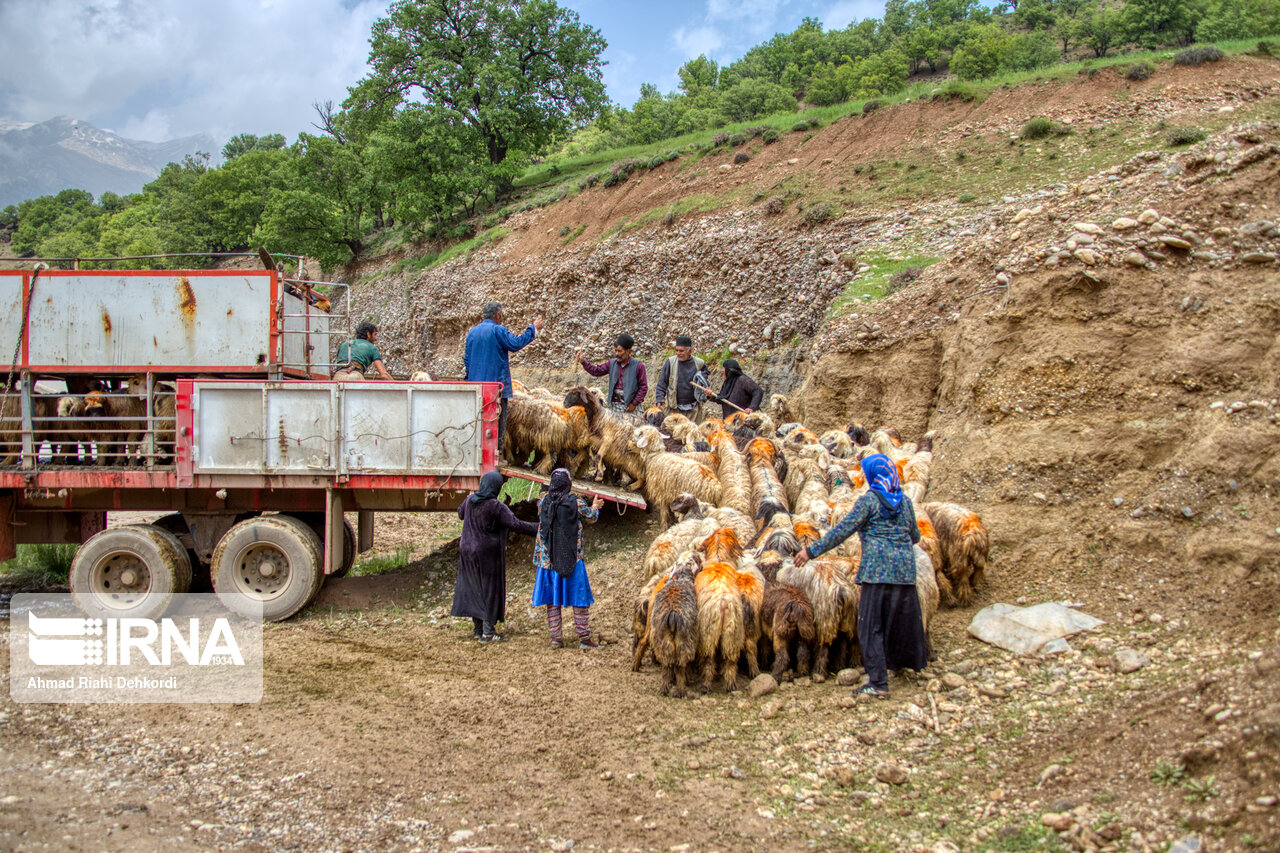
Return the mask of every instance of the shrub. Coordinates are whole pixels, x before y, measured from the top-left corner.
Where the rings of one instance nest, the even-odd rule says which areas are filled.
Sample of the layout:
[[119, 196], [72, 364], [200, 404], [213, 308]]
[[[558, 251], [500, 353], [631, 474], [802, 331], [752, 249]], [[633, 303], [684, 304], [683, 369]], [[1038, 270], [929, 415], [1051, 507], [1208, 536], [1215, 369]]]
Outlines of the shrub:
[[668, 163], [677, 159], [681, 156], [681, 152], [677, 150], [670, 150], [665, 155], [665, 159]]
[[792, 129], [791, 127], [792, 132], [803, 132], [808, 130], [810, 126], [808, 120], [803, 119], [793, 124]]
[[762, 132], [762, 139], [765, 145], [778, 141], [779, 136], [779, 132], [773, 128], [768, 128]]
[[1194, 127], [1170, 128], [1165, 134], [1165, 144], [1170, 147], [1176, 147], [1194, 144], [1204, 140], [1207, 136], [1207, 131]]
[[739, 165], [750, 161], [751, 158], [749, 154], [745, 152], [737, 152], [733, 159], [733, 163]]
[[1052, 132], [1053, 122], [1046, 118], [1042, 117], [1035, 117], [1027, 121], [1023, 126], [1020, 133], [1020, 137], [1024, 139], [1038, 139], [1048, 137]]
[[1208, 62], [1217, 62], [1224, 57], [1223, 51], [1215, 46], [1211, 45], [1205, 45], [1191, 47], [1177, 53], [1173, 60], [1174, 65], [1198, 66]]
[[650, 159], [646, 167], [650, 169], [655, 169], [666, 163], [666, 156], [659, 154]]
[[966, 161], [968, 157], [967, 151], [962, 149], [955, 151], [954, 156], [957, 163], [962, 163]]
[[971, 102], [977, 100], [979, 96], [978, 92], [972, 85], [956, 80], [951, 80], [945, 85], [932, 93], [930, 97], [931, 101], [943, 101], [958, 100], [964, 102]]
[[957, 198], [957, 202], [964, 204], [973, 203], [976, 199], [976, 195], [966, 192], [960, 194]]
[[734, 133], [729, 140], [729, 145], [733, 147], [738, 147], [744, 144], [748, 138], [744, 133]]
[[764, 206], [764, 210], [767, 215], [777, 215], [783, 212], [786, 205], [785, 199], [780, 196], [775, 196], [767, 200]]
[[829, 221], [835, 218], [837, 214], [836, 210], [831, 204], [824, 202], [819, 202], [809, 206], [803, 210], [802, 216], [805, 223], [810, 227]]
[[1155, 71], [1154, 66], [1146, 62], [1142, 62], [1130, 66], [1125, 73], [1125, 78], [1131, 81], [1143, 81], [1149, 79]]
[[896, 291], [913, 283], [919, 278], [923, 271], [921, 267], [908, 267], [908, 268], [894, 274], [888, 279], [887, 286], [889, 292]]
[[674, 211], [668, 211], [663, 218], [664, 225], [671, 226], [674, 222], [676, 218], [676, 215]]
[[882, 106], [882, 101], [877, 99], [873, 99], [865, 102], [862, 107], [861, 111], [863, 115], [868, 115], [877, 110]]
[[1276, 56], [1280, 51], [1273, 42], [1265, 40], [1260, 40], [1255, 47], [1250, 53], [1257, 56], [1272, 57]]
[[712, 143], [714, 147], [719, 147], [725, 145], [729, 142], [731, 137], [729, 133], [725, 132], [718, 132], [713, 137]]
[[604, 187], [612, 187], [625, 181], [627, 176], [617, 172], [609, 171], [605, 173], [601, 182]]

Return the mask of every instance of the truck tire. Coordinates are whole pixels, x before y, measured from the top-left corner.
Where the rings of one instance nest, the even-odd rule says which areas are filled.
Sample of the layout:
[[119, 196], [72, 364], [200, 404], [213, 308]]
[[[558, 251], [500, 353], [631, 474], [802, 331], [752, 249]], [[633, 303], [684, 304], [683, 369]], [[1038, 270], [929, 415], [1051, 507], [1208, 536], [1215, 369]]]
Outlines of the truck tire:
[[191, 559], [191, 553], [183, 545], [177, 535], [170, 530], [155, 524], [127, 525], [140, 529], [163, 545], [169, 552], [173, 566], [177, 569], [177, 574], [174, 592], [179, 594], [190, 592], [193, 576], [193, 569]]
[[[354, 566], [357, 553], [357, 534], [354, 526], [344, 518], [343, 523], [343, 556], [341, 565], [333, 572], [327, 577], [341, 578], [348, 574]], [[292, 516], [299, 519], [309, 526], [324, 542], [324, 513], [299, 513]]]
[[189, 526], [181, 513], [173, 513], [155, 520], [152, 524], [175, 535], [186, 552], [192, 568], [192, 579], [187, 592], [208, 593], [212, 591], [208, 564], [202, 562], [195, 551]]
[[307, 524], [293, 517], [282, 515], [269, 515], [245, 520], [232, 527], [217, 544], [212, 555], [211, 574], [215, 591], [226, 607], [252, 617], [260, 605], [264, 621], [280, 621], [294, 615], [309, 603], [318, 591], [323, 580], [321, 540]]
[[159, 618], [168, 610], [181, 583], [182, 570], [174, 556], [170, 542], [157, 534], [161, 531], [142, 525], [107, 529], [95, 534], [77, 550], [70, 567], [69, 584], [74, 599], [83, 612], [96, 618]]

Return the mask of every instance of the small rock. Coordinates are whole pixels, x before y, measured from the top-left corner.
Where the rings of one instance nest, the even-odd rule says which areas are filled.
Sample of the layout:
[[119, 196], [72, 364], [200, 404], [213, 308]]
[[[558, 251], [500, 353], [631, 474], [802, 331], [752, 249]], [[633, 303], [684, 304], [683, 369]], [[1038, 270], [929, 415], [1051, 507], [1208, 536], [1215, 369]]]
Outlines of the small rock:
[[475, 831], [467, 829], [460, 829], [453, 832], [448, 838], [448, 842], [452, 844], [459, 844], [465, 841], [469, 840], [475, 836]]
[[1122, 496], [1118, 496], [1114, 498], [1112, 502], [1114, 507], [1120, 507], [1124, 505], [1125, 500]]
[[1143, 653], [1130, 649], [1122, 649], [1117, 651], [1113, 657], [1112, 666], [1117, 672], [1124, 674], [1130, 673], [1149, 665], [1150, 661]]
[[751, 698], [757, 699], [770, 694], [776, 692], [778, 688], [778, 683], [770, 673], [762, 673], [752, 680], [748, 686], [748, 693]]
[[837, 685], [842, 686], [852, 686], [856, 684], [859, 678], [859, 670], [850, 668], [846, 668], [839, 671], [836, 678]]
[[738, 780], [743, 780], [747, 778], [747, 775], [741, 770], [735, 766], [730, 766], [722, 769], [721, 774], [724, 778], [730, 778]]
[[1181, 510], [1181, 514], [1186, 518], [1191, 518], [1195, 516], [1195, 512], [1192, 508], [1188, 506], [1184, 506]]
[[1149, 208], [1139, 215], [1137, 218], [1139, 222], [1146, 225], [1157, 223], [1160, 217], [1157, 211]]
[[1075, 821], [1075, 817], [1070, 811], [1061, 813], [1046, 813], [1041, 816], [1041, 821], [1042, 825], [1059, 832], [1065, 831], [1070, 828]]
[[1050, 764], [1040, 773], [1037, 785], [1043, 785], [1047, 782], [1065, 774], [1065, 768], [1058, 764]]
[[1127, 231], [1138, 227], [1140, 223], [1135, 219], [1127, 217], [1120, 217], [1113, 221], [1112, 228], [1118, 231]]
[[775, 700], [771, 700], [763, 705], [759, 714], [759, 718], [765, 720], [776, 718], [780, 714], [782, 707], [781, 701]]
[[1272, 795], [1258, 797], [1255, 801], [1256, 805], [1267, 808], [1275, 807], [1280, 800], [1277, 796]]
[[607, 770], [599, 773], [599, 778], [603, 781], [611, 781], [613, 778], [613, 773]]
[[945, 687], [952, 690], [960, 688], [966, 685], [967, 681], [963, 676], [953, 672], [948, 672], [942, 676], [942, 682]]
[[837, 784], [849, 788], [855, 787], [857, 783], [857, 778], [852, 768], [841, 766], [834, 768], [833, 777]]
[[1181, 237], [1169, 234], [1162, 234], [1159, 238], [1163, 244], [1171, 248], [1179, 250], [1190, 250], [1192, 243]]
[[1124, 262], [1130, 266], [1139, 267], [1146, 267], [1149, 263], [1147, 259], [1142, 253], [1135, 251], [1130, 251], [1124, 255]]
[[1101, 235], [1105, 233], [1101, 227], [1093, 223], [1087, 222], [1077, 222], [1072, 226], [1075, 230], [1086, 234], [1097, 235]]
[[1202, 842], [1197, 836], [1187, 836], [1172, 843], [1168, 849], [1168, 853], [1200, 853], [1204, 850]]
[[1277, 256], [1273, 254], [1264, 252], [1257, 252], [1255, 251], [1246, 253], [1241, 256], [1241, 260], [1247, 263], [1254, 264], [1267, 264], [1275, 262]]
[[902, 785], [908, 781], [908, 775], [905, 769], [891, 762], [884, 762], [877, 766], [875, 776], [878, 781], [888, 784], [897, 785]]
[[1082, 248], [1075, 251], [1072, 255], [1088, 266], [1094, 266], [1098, 264], [1102, 257], [1096, 252], [1087, 248]]

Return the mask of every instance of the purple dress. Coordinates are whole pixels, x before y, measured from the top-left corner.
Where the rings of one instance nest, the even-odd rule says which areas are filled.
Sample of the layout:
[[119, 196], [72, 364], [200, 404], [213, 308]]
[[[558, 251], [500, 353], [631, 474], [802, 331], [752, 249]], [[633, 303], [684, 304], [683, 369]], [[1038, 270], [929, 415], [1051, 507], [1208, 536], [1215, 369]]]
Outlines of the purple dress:
[[493, 624], [505, 620], [506, 582], [505, 548], [508, 530], [532, 536], [538, 529], [537, 523], [518, 520], [506, 504], [496, 499], [475, 502], [467, 499], [457, 512], [464, 523], [460, 541], [460, 562], [451, 614], [455, 617], [469, 617]]

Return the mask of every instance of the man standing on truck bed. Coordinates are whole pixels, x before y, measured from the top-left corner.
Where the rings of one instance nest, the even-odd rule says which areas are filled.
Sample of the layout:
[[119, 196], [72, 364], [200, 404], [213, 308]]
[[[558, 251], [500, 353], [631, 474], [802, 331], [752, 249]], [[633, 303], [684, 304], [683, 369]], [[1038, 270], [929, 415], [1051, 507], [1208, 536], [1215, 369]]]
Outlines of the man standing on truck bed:
[[613, 411], [621, 413], [631, 413], [637, 410], [647, 394], [647, 378], [644, 364], [632, 358], [633, 336], [624, 333], [619, 335], [615, 342], [615, 356], [600, 365], [587, 362], [581, 349], [576, 354], [576, 359], [586, 372], [595, 377], [608, 376], [608, 384], [606, 390], [606, 403]]
[[363, 321], [356, 328], [354, 341], [344, 342], [338, 347], [333, 378], [336, 381], [362, 380], [366, 378], [366, 371], [372, 368], [379, 379], [392, 380], [393, 378], [385, 369], [380, 352], [376, 346], [377, 326], [371, 322]]
[[503, 325], [505, 318], [502, 304], [498, 302], [488, 302], [482, 307], [482, 321], [468, 331], [465, 342], [464, 355], [464, 366], [467, 381], [503, 382], [498, 434], [499, 454], [503, 452], [508, 413], [508, 401], [514, 395], [509, 363], [509, 353], [518, 351], [531, 343], [537, 332], [543, 328], [543, 319], [537, 316], [521, 335], [516, 336]]

